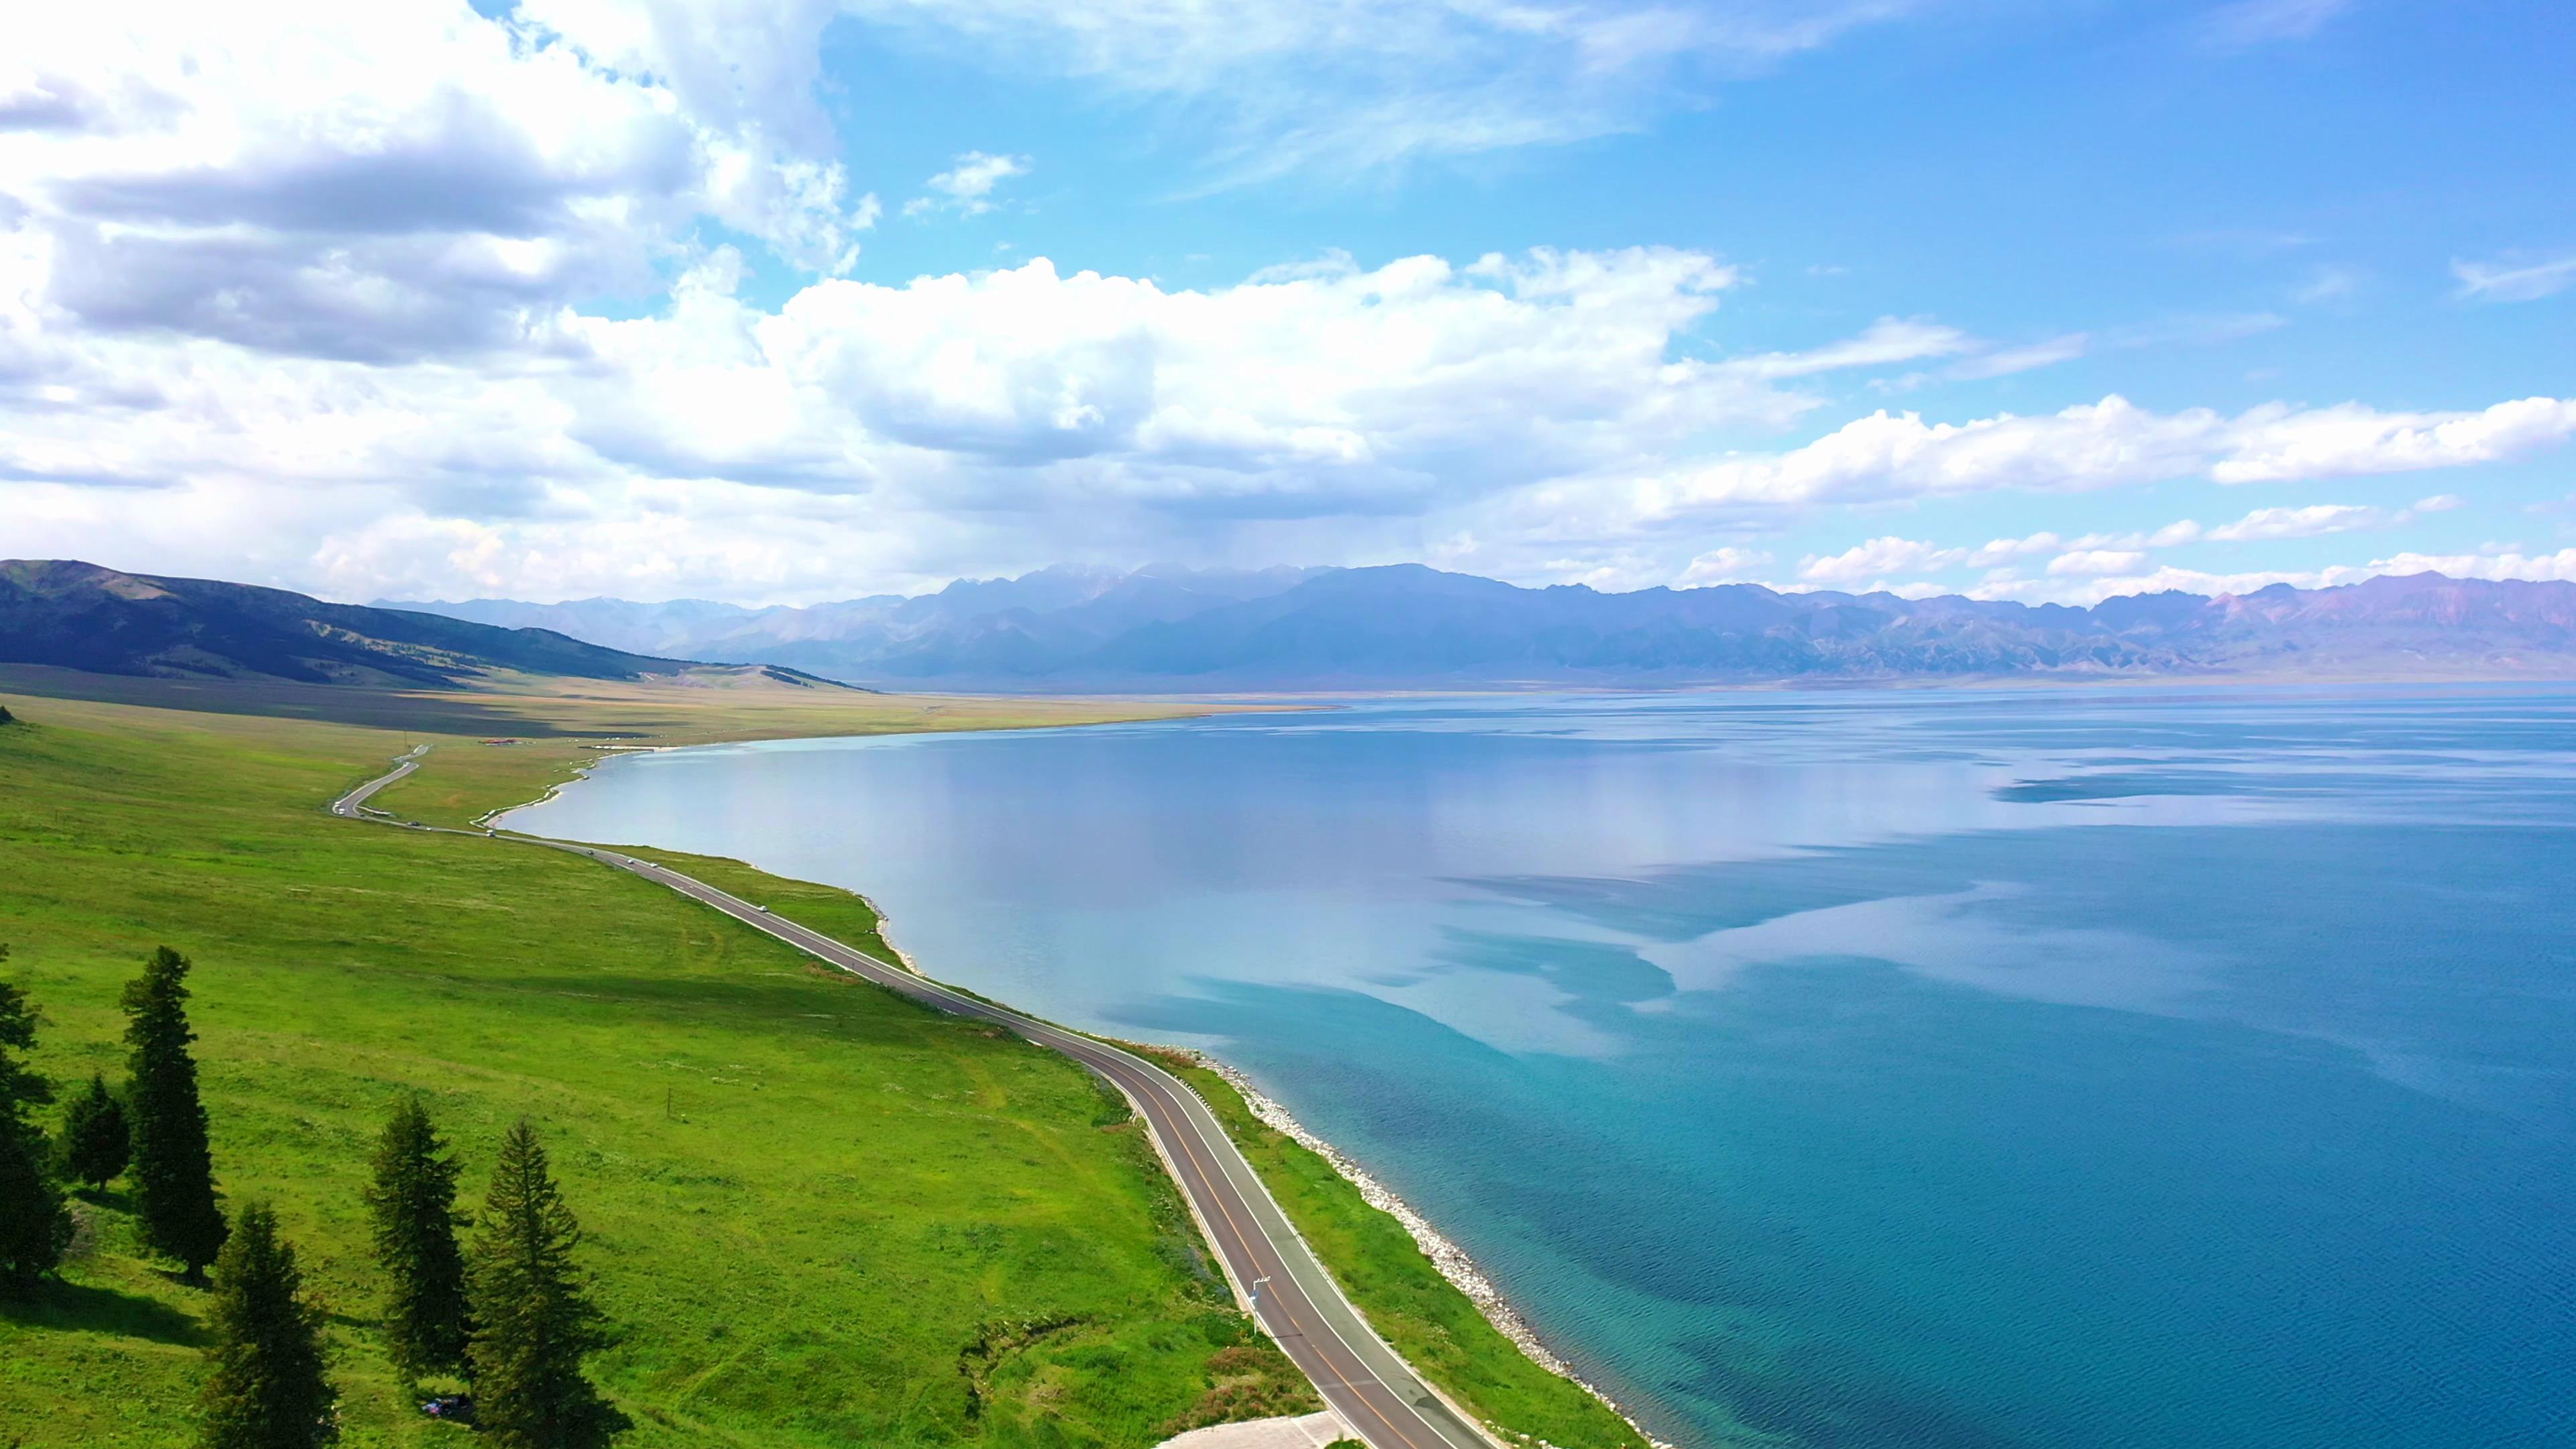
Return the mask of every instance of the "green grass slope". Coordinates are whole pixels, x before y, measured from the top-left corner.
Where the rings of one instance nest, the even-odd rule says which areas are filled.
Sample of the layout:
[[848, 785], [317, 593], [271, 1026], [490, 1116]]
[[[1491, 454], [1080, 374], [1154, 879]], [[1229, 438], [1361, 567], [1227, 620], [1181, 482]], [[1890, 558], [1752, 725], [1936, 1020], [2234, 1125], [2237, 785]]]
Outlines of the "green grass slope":
[[1299, 1230], [1379, 1333], [1437, 1387], [1513, 1441], [1572, 1449], [1645, 1449], [1644, 1436], [1582, 1387], [1540, 1366], [1488, 1322], [1472, 1301], [1445, 1278], [1395, 1217], [1367, 1203], [1352, 1184], [1316, 1153], [1262, 1123], [1224, 1078], [1178, 1054], [1157, 1054], [1205, 1099]]
[[[350, 1445], [470, 1444], [401, 1404], [372, 1334], [378, 1296], [359, 1199], [367, 1146], [396, 1090], [417, 1086], [466, 1158], [475, 1200], [500, 1130], [523, 1112], [539, 1123], [590, 1239], [582, 1255], [619, 1337], [595, 1368], [639, 1426], [631, 1445], [1147, 1445], [1181, 1424], [1314, 1405], [1276, 1349], [1249, 1342], [1176, 1197], [1122, 1106], [1067, 1061], [819, 968], [781, 945], [640, 880], [533, 847], [341, 823], [321, 807], [400, 748], [398, 737], [369, 729], [73, 702], [12, 700], [22, 722], [0, 727], [0, 937], [47, 1020], [37, 1064], [61, 1083], [122, 1069], [117, 989], [163, 941], [196, 959], [193, 1008], [220, 1182], [228, 1198], [272, 1197], [329, 1310]], [[49, 1446], [172, 1445], [189, 1439], [205, 1299], [137, 1256], [121, 1196], [89, 1202], [68, 1279], [34, 1305], [0, 1310], [0, 1443]], [[723, 883], [788, 908], [800, 889], [732, 865]], [[859, 901], [808, 901], [839, 931], [873, 922]]]

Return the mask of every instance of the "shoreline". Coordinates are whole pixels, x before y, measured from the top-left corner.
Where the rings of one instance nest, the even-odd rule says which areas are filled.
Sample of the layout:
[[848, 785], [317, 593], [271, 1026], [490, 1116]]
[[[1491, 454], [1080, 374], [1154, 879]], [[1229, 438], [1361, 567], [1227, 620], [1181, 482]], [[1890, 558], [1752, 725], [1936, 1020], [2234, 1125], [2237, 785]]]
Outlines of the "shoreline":
[[[571, 778], [553, 783], [536, 799], [490, 808], [472, 820], [474, 829], [497, 828], [499, 816], [548, 804], [566, 789], [592, 779], [592, 771], [611, 758], [698, 748], [690, 745], [641, 746], [618, 744], [595, 744], [587, 747], [601, 752], [600, 757], [578, 767]], [[890, 918], [879, 903], [864, 892], [823, 882], [807, 882], [841, 890], [861, 901], [876, 918], [876, 937], [907, 973], [925, 980], [931, 980], [915, 960], [893, 939], [889, 928]], [[674, 855], [690, 854], [647, 845], [636, 849], [661, 850]], [[739, 863], [758, 872], [763, 868], [746, 861]]]
[[[1582, 1389], [1635, 1431], [1652, 1449], [1677, 1449], [1648, 1430], [1629, 1411], [1551, 1348], [1472, 1257], [1413, 1207], [1342, 1150], [1308, 1128], [1235, 1066], [1194, 1047], [1139, 1043], [1195, 1061], [1235, 1089], [1256, 1119], [1316, 1154], [1358, 1191], [1365, 1203], [1394, 1217], [1446, 1281], [1463, 1293], [1490, 1325], [1535, 1364]], [[507, 813], [547, 803], [570, 786], [589, 780], [597, 765], [617, 756], [693, 748], [687, 745], [593, 745], [602, 756], [579, 768], [571, 778], [554, 783], [537, 799], [489, 810], [476, 820], [482, 826]], [[878, 937], [905, 971], [926, 981], [935, 980], [892, 939], [889, 916], [870, 895], [847, 887], [837, 887], [860, 899], [876, 917]]]
[[1240, 1069], [1197, 1048], [1161, 1045], [1154, 1049], [1190, 1058], [1226, 1082], [1239, 1094], [1256, 1119], [1318, 1155], [1358, 1191], [1365, 1202], [1395, 1218], [1444, 1278], [1468, 1298], [1491, 1325], [1535, 1364], [1585, 1390], [1657, 1449], [1675, 1449], [1640, 1424], [1636, 1417], [1551, 1348], [1465, 1250], [1342, 1150], [1303, 1125], [1285, 1107], [1265, 1093]]

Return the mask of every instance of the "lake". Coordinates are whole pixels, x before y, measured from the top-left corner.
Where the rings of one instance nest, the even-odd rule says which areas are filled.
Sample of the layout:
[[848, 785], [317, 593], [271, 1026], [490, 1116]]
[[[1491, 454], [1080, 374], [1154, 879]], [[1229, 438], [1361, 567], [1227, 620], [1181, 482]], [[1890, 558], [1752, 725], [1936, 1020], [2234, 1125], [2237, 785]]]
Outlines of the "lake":
[[2463, 689], [1912, 691], [1353, 701], [1336, 710], [1065, 731], [767, 743], [624, 757], [511, 824], [557, 835], [709, 852], [868, 892], [927, 972], [1078, 1026], [1211, 1048], [1379, 1175], [1478, 1258], [1550, 1342], [1661, 1435], [1688, 1446], [2376, 1449], [2576, 1444], [2576, 691]]

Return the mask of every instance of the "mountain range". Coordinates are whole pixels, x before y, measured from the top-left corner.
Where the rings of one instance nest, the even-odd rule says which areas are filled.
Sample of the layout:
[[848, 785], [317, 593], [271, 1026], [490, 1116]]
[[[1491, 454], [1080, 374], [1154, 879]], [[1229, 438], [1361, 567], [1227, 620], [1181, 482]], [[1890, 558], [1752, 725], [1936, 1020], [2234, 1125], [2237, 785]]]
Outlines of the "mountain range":
[[1878, 593], [1784, 593], [1751, 584], [1606, 593], [1582, 586], [1530, 588], [1413, 565], [1237, 571], [1156, 567], [1127, 572], [1058, 566], [1012, 579], [961, 581], [931, 595], [870, 597], [804, 607], [751, 608], [699, 600], [646, 603], [600, 598], [548, 605], [506, 600], [384, 602], [380, 607], [559, 633], [621, 650], [784, 666], [850, 682], [970, 690], [1210, 691], [1562, 686], [1630, 688], [1793, 680], [1866, 682], [1935, 678], [2293, 675], [2308, 677], [2576, 677], [2576, 583], [2461, 580], [2425, 573], [2311, 591], [2278, 585], [2242, 595], [2146, 594], [2080, 607]]
[[[504, 674], [619, 680], [741, 673], [687, 661], [625, 652], [544, 629], [499, 627], [436, 614], [327, 603], [290, 591], [209, 580], [138, 575], [69, 560], [0, 560], [0, 664], [37, 664], [114, 675], [416, 688], [454, 688]], [[771, 681], [814, 686], [828, 683], [775, 668], [756, 668]]]

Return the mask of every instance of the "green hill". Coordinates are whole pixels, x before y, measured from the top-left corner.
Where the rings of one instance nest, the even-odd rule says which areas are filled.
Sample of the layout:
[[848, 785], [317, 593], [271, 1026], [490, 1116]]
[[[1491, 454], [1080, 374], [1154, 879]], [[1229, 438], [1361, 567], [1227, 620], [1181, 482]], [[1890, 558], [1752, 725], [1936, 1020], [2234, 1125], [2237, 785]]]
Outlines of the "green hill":
[[[598, 680], [632, 680], [725, 668], [606, 649], [546, 629], [508, 629], [408, 611], [326, 603], [288, 591], [215, 581], [127, 574], [80, 561], [0, 561], [0, 663], [49, 665], [104, 674], [188, 679], [273, 680], [317, 684], [447, 688], [499, 672]], [[776, 681], [845, 689], [793, 671], [762, 665], [759, 672]]]
[[[630, 1446], [1150, 1445], [1178, 1425], [1312, 1404], [1283, 1357], [1249, 1335], [1152, 1153], [1121, 1104], [1068, 1061], [841, 976], [648, 882], [508, 842], [372, 828], [328, 818], [320, 807], [398, 750], [400, 737], [365, 728], [69, 701], [12, 699], [19, 722], [0, 728], [0, 939], [46, 1018], [37, 1065], [60, 1083], [122, 1073], [117, 989], [161, 942], [195, 957], [194, 1010], [220, 1186], [230, 1201], [271, 1197], [329, 1309], [348, 1445], [471, 1444], [400, 1403], [373, 1332], [379, 1297], [359, 1197], [367, 1145], [396, 1091], [417, 1086], [467, 1159], [469, 1198], [478, 1198], [499, 1132], [522, 1112], [538, 1122], [590, 1239], [582, 1254], [617, 1333], [597, 1375], [640, 1427]], [[138, 1254], [120, 1188], [90, 1203], [65, 1281], [34, 1305], [0, 1309], [0, 1444], [157, 1447], [188, 1441], [205, 1299]], [[737, 864], [690, 863], [736, 887], [769, 890], [828, 929], [862, 939], [874, 920], [857, 897], [760, 878]]]

